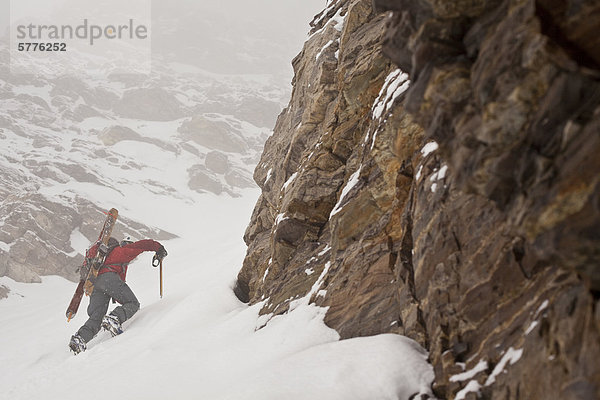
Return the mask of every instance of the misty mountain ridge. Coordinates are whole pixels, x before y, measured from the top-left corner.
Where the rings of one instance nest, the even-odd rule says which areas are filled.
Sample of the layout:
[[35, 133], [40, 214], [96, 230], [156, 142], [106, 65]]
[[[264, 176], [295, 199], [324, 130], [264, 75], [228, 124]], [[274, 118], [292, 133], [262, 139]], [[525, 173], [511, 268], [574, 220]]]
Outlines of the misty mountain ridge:
[[[80, 58], [72, 62], [86, 65], [87, 69], [75, 68], [68, 74], [56, 76], [43, 74], [44, 70], [55, 70], [56, 65], [49, 59], [47, 68], [39, 64], [40, 74], [12, 74], [7, 61], [0, 67], [0, 95], [3, 105], [0, 115], [0, 138], [4, 144], [0, 152], [2, 221], [0, 230], [0, 275], [6, 275], [18, 281], [39, 281], [38, 274], [56, 274], [75, 279], [74, 266], [78, 264], [85, 247], [74, 248], [74, 235], [82, 234], [89, 241], [94, 241], [99, 210], [120, 204], [127, 208], [134, 208], [152, 196], [174, 197], [187, 204], [194, 204], [203, 193], [239, 197], [247, 188], [255, 188], [252, 173], [275, 119], [289, 95], [289, 90], [266, 75], [231, 75], [211, 73], [194, 66], [154, 59], [152, 73], [147, 75], [110, 72], [111, 65], [96, 65], [93, 58]], [[150, 228], [125, 218], [126, 226], [117, 227], [117, 232], [127, 232], [136, 237], [168, 238], [176, 235], [157, 228]], [[8, 48], [0, 43], [0, 59], [8, 61]]]

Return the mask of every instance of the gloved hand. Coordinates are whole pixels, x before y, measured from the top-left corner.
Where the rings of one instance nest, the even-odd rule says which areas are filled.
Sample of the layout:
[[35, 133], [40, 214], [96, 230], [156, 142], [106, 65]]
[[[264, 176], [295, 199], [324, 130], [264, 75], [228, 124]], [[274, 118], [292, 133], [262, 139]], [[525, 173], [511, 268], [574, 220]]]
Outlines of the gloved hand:
[[157, 258], [161, 260], [168, 255], [168, 254], [165, 248], [161, 245], [160, 249], [156, 252], [156, 254]]
[[168, 254], [165, 248], [161, 245], [160, 249], [157, 251], [153, 257], [152, 264], [155, 268], [156, 267], [159, 265], [163, 258], [167, 256]]

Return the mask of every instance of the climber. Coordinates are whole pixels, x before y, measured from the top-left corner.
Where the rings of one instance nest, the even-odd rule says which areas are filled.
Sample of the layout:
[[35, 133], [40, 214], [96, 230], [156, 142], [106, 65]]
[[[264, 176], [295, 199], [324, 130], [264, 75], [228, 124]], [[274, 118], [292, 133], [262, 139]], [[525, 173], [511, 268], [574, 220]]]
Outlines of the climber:
[[[132, 242], [129, 237], [119, 243], [114, 237], [110, 237], [104, 262], [99, 269], [97, 278], [94, 283], [94, 289], [90, 297], [90, 302], [87, 310], [89, 318], [81, 328], [71, 338], [69, 345], [72, 351], [76, 354], [86, 350], [86, 344], [97, 334], [101, 327], [110, 332], [113, 337], [123, 332], [122, 324], [136, 313], [139, 309], [140, 305], [136, 297], [130, 288], [125, 282], [128, 264], [144, 251], [155, 251], [154, 259], [161, 261], [168, 254], [163, 245], [156, 241], [149, 239]], [[89, 260], [97, 255], [100, 243], [97, 243], [88, 250], [86, 256]], [[111, 311], [110, 315], [105, 315], [111, 298], [121, 304]]]

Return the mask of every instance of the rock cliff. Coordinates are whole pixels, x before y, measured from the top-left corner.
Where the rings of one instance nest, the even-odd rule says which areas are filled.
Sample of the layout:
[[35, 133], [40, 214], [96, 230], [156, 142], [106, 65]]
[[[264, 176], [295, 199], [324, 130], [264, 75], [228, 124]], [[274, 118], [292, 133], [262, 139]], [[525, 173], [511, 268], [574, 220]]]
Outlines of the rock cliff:
[[292, 61], [295, 73], [291, 101], [280, 115], [253, 177], [262, 190], [244, 238], [249, 248], [234, 291], [242, 301], [263, 304], [262, 313], [268, 316], [289, 312], [297, 298], [308, 296], [313, 303], [326, 309], [325, 322], [344, 338], [390, 332], [408, 335], [428, 349], [436, 372], [435, 391], [440, 398], [533, 399], [595, 399], [600, 397], [600, 157], [600, 46], [600, 4], [593, 1], [474, 1], [332, 0], [312, 22], [310, 35], [301, 53]]

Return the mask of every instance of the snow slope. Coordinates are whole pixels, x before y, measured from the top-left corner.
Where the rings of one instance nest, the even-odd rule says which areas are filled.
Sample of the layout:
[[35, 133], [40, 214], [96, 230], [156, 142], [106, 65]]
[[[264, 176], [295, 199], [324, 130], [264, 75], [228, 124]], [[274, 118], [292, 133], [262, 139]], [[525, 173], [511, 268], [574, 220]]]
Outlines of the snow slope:
[[[204, 195], [198, 204], [188, 206], [178, 202], [179, 212], [188, 216], [176, 232], [180, 238], [164, 243], [170, 254], [164, 261], [164, 298], [159, 298], [158, 271], [150, 266], [151, 254], [142, 254], [129, 268], [128, 281], [142, 304], [141, 310], [124, 325], [125, 333], [113, 339], [104, 331], [90, 342], [85, 353], [73, 357], [67, 346], [68, 339], [86, 319], [85, 310], [89, 300], [85, 297], [76, 318], [67, 324], [64, 313], [76, 284], [55, 276], [43, 277], [42, 284], [22, 284], [3, 277], [0, 284], [12, 288], [8, 299], [0, 300], [0, 399], [107, 399], [163, 399], [169, 397], [175, 399], [406, 399], [415, 392], [428, 393], [433, 374], [424, 352], [414, 341], [397, 335], [385, 335], [340, 341], [336, 332], [326, 327], [322, 320], [323, 310], [313, 305], [300, 305], [289, 314], [273, 318], [263, 327], [266, 317], [259, 317], [260, 304], [249, 307], [237, 300], [230, 289], [244, 256], [245, 248], [241, 238], [258, 194], [258, 190], [247, 190], [241, 198]], [[166, 223], [169, 214], [147, 216], [159, 223]], [[159, 198], [166, 208], [178, 199]]]

